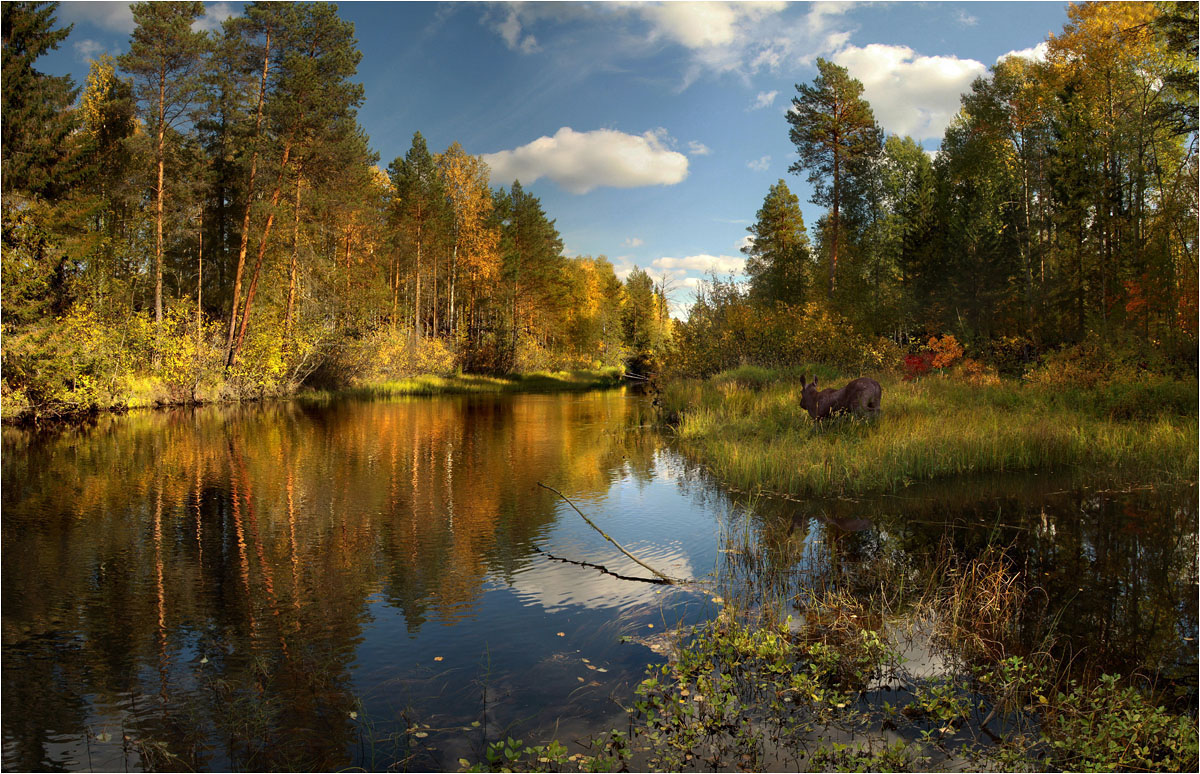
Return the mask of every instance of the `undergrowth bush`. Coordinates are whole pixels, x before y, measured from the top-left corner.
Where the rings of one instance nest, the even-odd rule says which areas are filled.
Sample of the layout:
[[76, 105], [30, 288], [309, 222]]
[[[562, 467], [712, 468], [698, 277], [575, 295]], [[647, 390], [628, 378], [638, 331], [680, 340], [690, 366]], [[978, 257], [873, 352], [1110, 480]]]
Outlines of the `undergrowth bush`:
[[702, 377], [746, 365], [770, 368], [788, 367], [807, 362], [814, 362], [858, 373], [874, 372], [894, 368], [900, 359], [900, 348], [887, 339], [858, 333], [848, 320], [816, 303], [793, 306], [778, 304], [772, 307], [759, 306], [739, 296], [715, 304], [702, 300], [693, 308], [688, 320], [678, 326], [678, 350], [672, 366], [674, 374]]

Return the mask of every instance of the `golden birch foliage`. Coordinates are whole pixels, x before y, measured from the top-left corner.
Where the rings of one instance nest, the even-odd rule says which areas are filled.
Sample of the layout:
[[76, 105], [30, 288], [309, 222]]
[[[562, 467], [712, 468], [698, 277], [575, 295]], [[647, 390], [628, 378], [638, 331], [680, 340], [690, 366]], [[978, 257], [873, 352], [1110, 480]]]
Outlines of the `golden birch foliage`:
[[493, 206], [489, 185], [489, 170], [481, 158], [466, 154], [459, 143], [455, 142], [443, 154], [439, 154], [435, 160], [453, 210], [455, 243], [459, 265], [474, 282], [481, 284], [491, 283], [498, 279], [500, 266], [499, 242], [500, 236], [499, 229], [488, 225]]

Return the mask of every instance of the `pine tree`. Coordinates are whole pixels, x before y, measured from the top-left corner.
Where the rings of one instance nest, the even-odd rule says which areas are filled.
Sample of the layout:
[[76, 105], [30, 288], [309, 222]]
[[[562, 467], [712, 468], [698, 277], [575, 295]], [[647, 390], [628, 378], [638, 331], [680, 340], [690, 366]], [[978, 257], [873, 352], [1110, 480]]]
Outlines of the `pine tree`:
[[795, 85], [799, 96], [794, 98], [787, 119], [791, 126], [789, 137], [796, 147], [800, 158], [788, 170], [793, 173], [808, 172], [808, 179], [815, 187], [813, 202], [830, 207], [831, 249], [829, 267], [828, 294], [831, 299], [835, 289], [838, 264], [839, 234], [841, 227], [840, 211], [843, 204], [843, 181], [851, 165], [864, 158], [878, 153], [881, 145], [881, 131], [867, 102], [861, 98], [863, 87], [860, 82], [850, 77], [846, 69], [824, 59], [817, 59], [819, 73], [812, 85]]
[[351, 82], [361, 58], [354, 35], [354, 24], [338, 19], [335, 6], [326, 2], [287, 6], [283, 9], [285, 28], [280, 32], [276, 78], [264, 109], [279, 156], [266, 219], [259, 237], [256, 257], [237, 324], [237, 332], [227, 358], [227, 365], [232, 367], [243, 344], [282, 191], [290, 169], [292, 153], [300, 146], [328, 141], [345, 135], [344, 122], [352, 120], [363, 97], [363, 86]]
[[136, 96], [154, 138], [154, 157], [156, 168], [155, 205], [155, 326], [161, 326], [164, 246], [164, 201], [167, 134], [188, 117], [193, 104], [200, 96], [202, 71], [208, 46], [208, 34], [192, 31], [192, 24], [204, 14], [203, 2], [142, 2], [131, 6], [137, 26], [133, 33], [129, 51], [119, 59], [121, 68], [134, 76]]
[[[446, 201], [433, 156], [428, 150], [426, 142], [420, 132], [415, 132], [409, 150], [403, 158], [398, 157], [389, 165], [388, 172], [395, 190], [391, 219], [392, 228], [399, 252], [408, 252], [413, 268], [413, 335], [419, 340], [424, 337], [427, 329], [427, 319], [423, 278], [430, 247], [447, 215]], [[398, 313], [400, 272], [398, 261], [392, 272], [392, 316], [394, 321]], [[430, 306], [437, 306], [435, 296]], [[432, 291], [436, 295], [436, 284]]]
[[538, 198], [525, 191], [517, 180], [513, 182], [510, 192], [500, 192], [496, 197], [497, 214], [502, 223], [503, 275], [509, 287], [512, 345], [515, 350], [521, 330], [531, 330], [533, 318], [539, 313], [537, 307], [543, 306], [540, 291], [547, 289], [553, 274], [561, 270], [562, 241], [553, 220], [548, 219]]

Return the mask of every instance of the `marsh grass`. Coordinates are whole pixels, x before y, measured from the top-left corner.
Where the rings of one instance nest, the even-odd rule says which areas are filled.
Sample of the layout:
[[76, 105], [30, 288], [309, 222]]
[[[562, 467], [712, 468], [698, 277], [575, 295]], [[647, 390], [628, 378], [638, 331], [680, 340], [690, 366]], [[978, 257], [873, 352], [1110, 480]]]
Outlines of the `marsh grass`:
[[731, 371], [704, 382], [684, 381], [668, 384], [661, 398], [664, 416], [672, 422], [685, 450], [700, 458], [724, 483], [743, 489], [814, 495], [897, 490], [916, 482], [964, 475], [1073, 468], [1112, 472], [1135, 468], [1140, 478], [1152, 480], [1187, 480], [1197, 469], [1197, 431], [1194, 387], [1156, 380], [1139, 393], [1135, 386], [1120, 385], [1100, 391], [1063, 392], [1012, 381], [981, 387], [937, 376], [910, 383], [883, 376], [883, 414], [874, 420], [843, 416], [815, 424], [799, 406], [800, 388], [796, 372], [777, 373], [773, 380], [756, 371], [752, 379]]

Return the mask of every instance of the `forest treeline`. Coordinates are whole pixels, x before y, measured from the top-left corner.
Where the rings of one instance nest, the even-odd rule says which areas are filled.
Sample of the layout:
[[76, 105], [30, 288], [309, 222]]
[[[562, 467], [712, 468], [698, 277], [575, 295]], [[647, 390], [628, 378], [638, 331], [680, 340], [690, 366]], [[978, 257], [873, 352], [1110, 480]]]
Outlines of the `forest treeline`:
[[55, 2], [3, 4], [3, 400], [47, 414], [133, 401], [144, 403], [288, 392], [305, 383], [341, 384], [357, 378], [383, 380], [419, 373], [528, 371], [622, 365], [632, 348], [661, 343], [671, 325], [662, 289], [642, 270], [620, 282], [604, 257], [565, 257], [555, 222], [520, 184], [492, 189], [486, 165], [456, 143], [437, 154], [417, 132], [406, 155], [383, 164], [356, 119], [364, 91], [354, 80], [360, 57], [352, 28], [329, 3], [250, 3], [214, 35], [192, 29], [205, 10], [200, 2], [136, 3], [128, 54], [94, 60], [83, 87], [36, 70], [36, 58], [60, 44], [71, 29], [57, 27]]
[[735, 365], [818, 361], [846, 367], [895, 368], [904, 350], [934, 334], [952, 333], [976, 356], [1010, 365], [1062, 346], [1117, 345], [1142, 360], [1195, 367], [1197, 306], [1196, 4], [1101, 3], [1071, 6], [1068, 26], [1048, 40], [1044, 61], [1008, 56], [974, 84], [934, 158], [908, 137], [884, 136], [856, 80], [837, 65], [820, 59], [818, 78], [798, 88], [786, 126], [799, 154], [791, 171], [808, 177], [825, 212], [810, 233], [784, 180], [771, 187], [751, 228], [744, 284], [716, 277], [704, 285], [685, 323], [669, 317], [670, 282], [637, 269], [621, 282], [605, 257], [565, 257], [555, 222], [520, 184], [492, 189], [486, 164], [456, 143], [436, 153], [417, 132], [407, 153], [384, 164], [356, 119], [364, 92], [354, 79], [361, 56], [350, 24], [328, 3], [250, 3], [213, 34], [192, 29], [205, 10], [198, 2], [137, 3], [128, 53], [95, 60], [84, 85], [38, 72], [35, 60], [65, 40], [52, 2], [3, 4], [3, 398], [5, 410], [52, 414], [102, 406], [284, 393], [306, 384], [331, 385], [458, 370], [494, 373], [625, 365], [703, 375]]
[[1197, 3], [1105, 3], [1070, 5], [1064, 30], [1046, 40], [1044, 58], [1005, 57], [974, 82], [933, 157], [910, 137], [884, 136], [858, 82], [836, 64], [818, 59], [819, 76], [810, 84], [799, 84], [786, 120], [799, 157], [790, 172], [805, 175], [815, 188], [813, 202], [828, 209], [809, 234], [795, 196], [781, 179], [766, 194], [746, 248], [748, 284], [712, 279], [680, 329], [681, 358], [687, 370], [703, 375], [748, 362], [765, 366], [823, 361], [847, 368], [879, 368], [898, 363], [900, 352], [948, 332], [988, 365], [1019, 374], [1046, 351], [1067, 349], [1094, 367], [1113, 357], [1195, 373], [1197, 343]]

